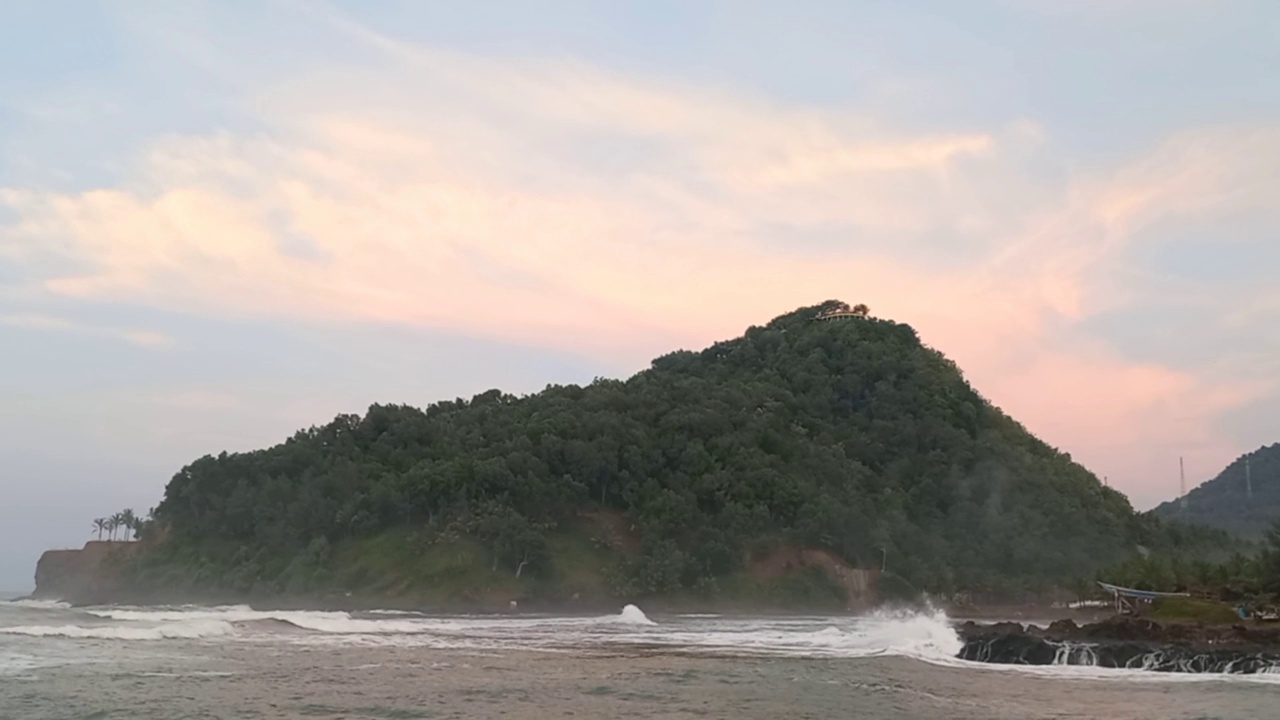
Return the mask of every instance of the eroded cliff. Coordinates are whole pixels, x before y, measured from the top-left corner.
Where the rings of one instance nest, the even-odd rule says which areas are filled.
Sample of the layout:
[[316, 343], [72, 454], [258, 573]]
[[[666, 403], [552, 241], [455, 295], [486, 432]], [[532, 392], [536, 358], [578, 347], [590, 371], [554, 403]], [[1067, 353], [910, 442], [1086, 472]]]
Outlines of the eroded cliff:
[[52, 550], [44, 553], [37, 564], [34, 597], [57, 599], [79, 604], [87, 604], [105, 600], [119, 595], [123, 587], [123, 580], [117, 563], [120, 559], [136, 551], [141, 543], [131, 542], [89, 541], [82, 549]]

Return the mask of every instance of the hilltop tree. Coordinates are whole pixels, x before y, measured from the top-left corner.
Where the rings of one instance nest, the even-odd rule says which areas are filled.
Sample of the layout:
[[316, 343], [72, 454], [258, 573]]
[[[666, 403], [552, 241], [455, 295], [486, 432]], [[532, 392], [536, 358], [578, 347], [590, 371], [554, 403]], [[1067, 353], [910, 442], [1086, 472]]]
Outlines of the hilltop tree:
[[129, 540], [133, 539], [133, 533], [137, 528], [139, 520], [132, 509], [125, 509], [119, 515], [121, 527], [125, 529], [125, 540]]

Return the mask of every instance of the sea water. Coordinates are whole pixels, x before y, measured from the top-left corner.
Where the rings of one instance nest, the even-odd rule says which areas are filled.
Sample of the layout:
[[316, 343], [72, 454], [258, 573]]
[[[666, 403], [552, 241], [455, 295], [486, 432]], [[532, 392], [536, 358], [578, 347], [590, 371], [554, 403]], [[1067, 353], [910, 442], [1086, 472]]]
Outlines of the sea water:
[[1154, 673], [1074, 665], [1031, 667], [983, 665], [956, 660], [961, 643], [952, 623], [942, 612], [899, 611], [850, 616], [649, 615], [632, 604], [605, 616], [510, 615], [434, 615], [402, 611], [342, 612], [258, 610], [247, 606], [71, 607], [54, 601], [0, 601], [0, 718], [339, 717], [538, 717], [630, 715], [636, 717], [830, 717], [861, 707], [860, 717], [1087, 718], [1280, 718], [1280, 675], [1234, 676]]

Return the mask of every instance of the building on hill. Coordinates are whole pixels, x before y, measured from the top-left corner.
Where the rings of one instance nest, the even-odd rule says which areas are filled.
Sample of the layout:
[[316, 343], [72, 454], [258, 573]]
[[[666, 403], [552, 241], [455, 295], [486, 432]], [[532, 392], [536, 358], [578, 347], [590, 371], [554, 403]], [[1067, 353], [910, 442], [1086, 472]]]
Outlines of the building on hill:
[[844, 303], [835, 307], [822, 312], [817, 316], [816, 320], [823, 320], [846, 319], [850, 318], [865, 319], [869, 316], [869, 309], [867, 305], [861, 303], [851, 306], [846, 303]]

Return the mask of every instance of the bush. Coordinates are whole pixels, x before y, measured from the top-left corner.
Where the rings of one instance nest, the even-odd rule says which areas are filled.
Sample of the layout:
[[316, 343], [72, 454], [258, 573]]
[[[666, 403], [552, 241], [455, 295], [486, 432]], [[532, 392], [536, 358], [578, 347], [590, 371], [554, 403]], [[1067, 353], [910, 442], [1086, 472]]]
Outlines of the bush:
[[1225, 603], [1189, 598], [1174, 598], [1161, 601], [1151, 614], [1152, 619], [1173, 622], [1192, 622], [1202, 624], [1230, 624], [1239, 622], [1239, 617], [1235, 609]]

